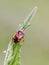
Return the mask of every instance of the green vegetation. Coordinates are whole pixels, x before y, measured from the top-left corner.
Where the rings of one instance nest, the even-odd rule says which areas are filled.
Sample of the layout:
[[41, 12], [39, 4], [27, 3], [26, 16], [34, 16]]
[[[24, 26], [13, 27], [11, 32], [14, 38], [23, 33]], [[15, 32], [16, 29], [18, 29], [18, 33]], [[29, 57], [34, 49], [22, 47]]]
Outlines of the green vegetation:
[[[20, 57], [21, 57], [20, 53], [21, 49], [21, 44], [22, 46], [21, 42], [19, 42], [16, 44], [14, 43], [12, 39], [11, 39], [10, 43], [9, 43], [7, 51], [5, 56], [4, 65], [20, 65]], [[24, 21], [24, 23], [19, 26], [18, 25], [18, 30], [23, 29], [21, 28], [25, 29], [29, 26], [29, 22], [35, 14], [37, 10], [37, 7], [35, 7], [27, 17]]]

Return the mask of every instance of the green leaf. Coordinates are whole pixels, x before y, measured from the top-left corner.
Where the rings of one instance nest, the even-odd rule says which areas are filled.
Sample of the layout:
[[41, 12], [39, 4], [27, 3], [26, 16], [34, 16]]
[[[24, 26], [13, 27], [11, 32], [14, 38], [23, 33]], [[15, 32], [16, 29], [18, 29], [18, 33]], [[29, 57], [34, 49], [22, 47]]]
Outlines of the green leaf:
[[[21, 54], [20, 56], [21, 49], [21, 45], [22, 47], [21, 42], [14, 43], [13, 39], [11, 39], [10, 43], [9, 43], [7, 51], [5, 56], [4, 65], [20, 65], [20, 60]], [[35, 7], [27, 17], [24, 21], [25, 22], [18, 27], [18, 32], [20, 29], [24, 29], [25, 30], [28, 26], [29, 22], [32, 18], [32, 16], [33, 18], [37, 10], [37, 7]]]

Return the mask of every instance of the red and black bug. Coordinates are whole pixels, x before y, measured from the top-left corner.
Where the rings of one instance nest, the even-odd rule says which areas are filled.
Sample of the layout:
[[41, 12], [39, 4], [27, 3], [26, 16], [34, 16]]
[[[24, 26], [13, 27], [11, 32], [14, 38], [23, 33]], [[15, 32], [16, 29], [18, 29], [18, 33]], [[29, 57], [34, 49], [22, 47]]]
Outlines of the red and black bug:
[[20, 30], [14, 34], [13, 38], [14, 42], [15, 43], [19, 42], [23, 39], [21, 38], [24, 38], [24, 29], [23, 29], [21, 30]]

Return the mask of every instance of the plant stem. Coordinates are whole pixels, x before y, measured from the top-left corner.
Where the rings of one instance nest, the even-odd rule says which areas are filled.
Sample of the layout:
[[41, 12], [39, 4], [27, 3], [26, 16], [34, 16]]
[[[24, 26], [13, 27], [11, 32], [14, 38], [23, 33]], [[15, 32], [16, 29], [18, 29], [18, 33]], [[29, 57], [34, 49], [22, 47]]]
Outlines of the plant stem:
[[[16, 45], [12, 39], [11, 39], [10, 43], [9, 43], [7, 51], [5, 56], [4, 65], [20, 65], [20, 60], [21, 54], [20, 56], [21, 47], [21, 45], [22, 47], [21, 42], [17, 42], [17, 43]], [[35, 7], [27, 17], [24, 21], [24, 23], [19, 27], [18, 32], [20, 29], [24, 29], [25, 30], [28, 26], [29, 21], [32, 19], [32, 16], [33, 18], [37, 10], [37, 7]]]

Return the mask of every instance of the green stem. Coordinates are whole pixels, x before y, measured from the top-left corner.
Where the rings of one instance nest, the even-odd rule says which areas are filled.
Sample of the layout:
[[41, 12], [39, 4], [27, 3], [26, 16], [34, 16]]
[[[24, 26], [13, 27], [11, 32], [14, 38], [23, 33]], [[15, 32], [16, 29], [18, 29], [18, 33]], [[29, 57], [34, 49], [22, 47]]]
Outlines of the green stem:
[[[4, 63], [4, 65], [20, 65], [20, 60], [21, 54], [20, 56], [21, 46], [21, 42], [17, 42], [17, 43], [16, 45], [12, 39], [11, 41], [8, 46], [8, 47], [5, 58]], [[35, 14], [37, 10], [37, 7], [35, 7], [27, 17], [24, 21], [24, 23], [20, 26], [18, 30], [23, 29], [21, 28], [26, 29], [28, 25], [28, 24], [31, 19]]]
[[39, 8], [35, 7], [34, 8], [29, 14], [24, 21], [24, 22], [20, 27], [19, 29], [23, 29], [22, 28], [26, 29], [30, 20], [33, 18], [36, 13], [38, 9]]

